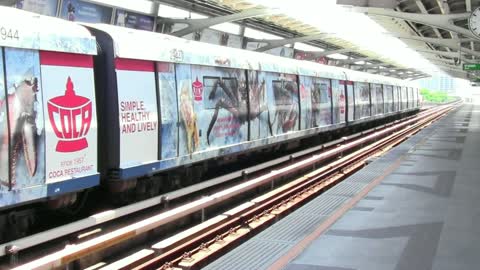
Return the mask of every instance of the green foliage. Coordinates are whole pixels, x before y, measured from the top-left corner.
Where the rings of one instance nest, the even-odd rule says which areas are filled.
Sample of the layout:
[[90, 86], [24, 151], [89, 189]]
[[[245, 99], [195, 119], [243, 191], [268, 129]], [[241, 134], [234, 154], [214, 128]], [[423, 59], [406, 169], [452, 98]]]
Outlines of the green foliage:
[[447, 94], [443, 92], [433, 91], [428, 89], [422, 88], [424, 89], [420, 89], [420, 93], [423, 97], [423, 100], [429, 102], [438, 103], [442, 103], [450, 101], [454, 98], [447, 95]]

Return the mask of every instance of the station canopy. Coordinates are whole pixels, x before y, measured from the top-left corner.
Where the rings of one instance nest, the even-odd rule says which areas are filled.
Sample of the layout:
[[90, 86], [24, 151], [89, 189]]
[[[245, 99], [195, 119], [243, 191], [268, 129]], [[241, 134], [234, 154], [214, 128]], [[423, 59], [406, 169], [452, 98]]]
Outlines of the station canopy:
[[322, 40], [346, 49], [350, 49], [361, 54], [392, 66], [404, 68], [408, 73], [421, 73], [432, 75], [445, 72], [452, 77], [472, 79], [476, 79], [476, 71], [466, 71], [462, 69], [463, 64], [473, 64], [479, 61], [475, 58], [480, 57], [478, 50], [478, 38], [471, 33], [467, 25], [472, 10], [479, 6], [480, 0], [387, 0], [383, 1], [369, 0], [362, 1], [346, 0], [330, 0], [314, 1], [304, 0], [288, 1], [266, 0], [215, 0], [214, 2], [240, 10], [255, 7], [265, 7], [275, 10], [279, 13], [262, 18], [267, 21], [278, 24], [304, 35], [316, 35], [320, 33], [324, 33]]
[[50, 16], [68, 18], [66, 3], [74, 2], [78, 11], [74, 19], [83, 22], [112, 24], [149, 31], [154, 31], [203, 42], [273, 54], [286, 57], [312, 61], [370, 73], [412, 80], [432, 76], [446, 76], [480, 81], [478, 59], [480, 55], [478, 39], [468, 28], [468, 19], [474, 10], [480, 6], [480, 0], [294, 0], [149, 0], [4, 0], [0, 5], [8, 5]]

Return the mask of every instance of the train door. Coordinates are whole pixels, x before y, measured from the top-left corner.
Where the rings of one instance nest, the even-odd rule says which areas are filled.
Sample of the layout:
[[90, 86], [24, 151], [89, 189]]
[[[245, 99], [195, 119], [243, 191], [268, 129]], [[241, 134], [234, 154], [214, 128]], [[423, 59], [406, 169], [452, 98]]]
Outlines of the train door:
[[414, 107], [414, 100], [413, 89], [412, 87], [408, 87], [408, 108], [411, 109]]
[[[199, 149], [204, 150], [213, 147], [219, 147], [228, 146], [248, 141], [248, 88], [246, 84], [246, 71], [239, 69], [212, 67], [196, 65], [191, 65], [191, 76], [189, 84], [178, 84], [180, 88], [180, 112], [186, 124], [187, 134], [195, 135], [198, 131], [198, 137], [187, 137], [198, 141]], [[194, 115], [189, 115], [190, 110], [183, 106], [193, 103]], [[191, 125], [190, 122], [196, 123], [196, 126]]]
[[383, 113], [384, 105], [384, 101], [382, 85], [380, 84], [372, 84], [374, 83], [370, 84], [372, 105], [372, 115], [378, 115]]
[[345, 81], [332, 79], [332, 107], [333, 115], [332, 113], [333, 119], [332, 118], [333, 124], [344, 123], [346, 114], [345, 107]]
[[420, 93], [418, 88], [416, 88], [417, 103], [417, 106], [420, 107], [421, 105]]
[[347, 105], [347, 121], [349, 122], [354, 121], [355, 111], [355, 104], [354, 91], [353, 82], [351, 81], [346, 81], [346, 85]]
[[411, 88], [412, 98], [412, 105], [411, 107], [412, 109], [416, 107], [417, 105], [417, 101], [416, 88]]
[[5, 76], [5, 84], [2, 83], [2, 91], [0, 107], [3, 112], [0, 116], [2, 139], [0, 147], [1, 159], [1, 189], [17, 190], [43, 184], [45, 183], [45, 131], [43, 93], [41, 79], [39, 51], [11, 48], [5, 48], [3, 56], [4, 65], [3, 69]]
[[355, 120], [365, 118], [371, 116], [371, 112], [370, 93], [369, 84], [365, 82], [356, 82], [354, 83], [355, 107], [356, 105], [355, 112]]
[[300, 129], [302, 130], [309, 129], [314, 127], [314, 120], [316, 116], [317, 111], [312, 108], [314, 104], [312, 99], [315, 95], [313, 81], [313, 77], [305, 76], [299, 76], [300, 84], [300, 93], [301, 115], [301, 125]]
[[332, 112], [331, 89], [331, 83], [329, 79], [315, 78], [314, 83], [314, 93], [312, 93], [312, 107], [315, 111], [314, 122], [314, 127], [328, 126], [332, 124]]
[[178, 153], [179, 127], [177, 124], [179, 121], [178, 102], [177, 87], [175, 77], [175, 66], [173, 63], [161, 62], [157, 62], [156, 64], [158, 94], [160, 107], [160, 126], [161, 124], [160, 133], [160, 159], [167, 159], [177, 157]]
[[268, 72], [266, 84], [267, 86], [268, 108], [270, 117], [269, 125], [272, 135], [278, 135], [294, 131], [299, 129], [300, 108], [299, 107], [299, 92], [297, 80], [297, 76], [292, 74], [273, 73]]
[[403, 86], [401, 88], [401, 109], [402, 111], [407, 109], [408, 104], [408, 100], [407, 87]]
[[396, 112], [400, 110], [400, 90], [399, 86], [393, 86], [394, 92], [394, 111]]
[[383, 85], [384, 93], [385, 112], [386, 113], [390, 113], [394, 111], [394, 107], [393, 109], [394, 103], [394, 99], [393, 86], [389, 85]]

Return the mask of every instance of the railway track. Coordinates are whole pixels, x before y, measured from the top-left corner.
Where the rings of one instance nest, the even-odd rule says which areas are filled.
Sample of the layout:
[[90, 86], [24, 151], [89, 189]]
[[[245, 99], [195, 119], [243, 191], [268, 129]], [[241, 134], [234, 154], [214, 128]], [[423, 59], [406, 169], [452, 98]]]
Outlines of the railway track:
[[[250, 192], [256, 188], [268, 185], [275, 186], [277, 182], [290, 178], [295, 179], [280, 187], [242, 204], [228, 211], [219, 213], [210, 219], [186, 231], [163, 240], [146, 248], [134, 247], [140, 251], [118, 259], [106, 269], [151, 269], [175, 267], [188, 268], [197, 268], [204, 265], [230, 248], [275, 220], [296, 208], [326, 188], [362, 167], [367, 159], [374, 155], [378, 155], [394, 146], [432, 121], [436, 120], [455, 106], [451, 105], [427, 110], [405, 120], [386, 125], [379, 129], [374, 129], [324, 145], [257, 166], [250, 171], [246, 170], [234, 173], [237, 178], [252, 174], [259, 175], [241, 183], [170, 210], [152, 216], [74, 245], [70, 245], [26, 264], [19, 266], [14, 269], [52, 269], [76, 265], [75, 263], [98, 254], [103, 251], [122, 245], [131, 240], [148, 234], [161, 226], [169, 224], [193, 214], [200, 213], [203, 221], [206, 209], [218, 206], [240, 195]], [[149, 200], [152, 205], [167, 201], [169, 196]], [[11, 243], [4, 248], [26, 248], [17, 243]], [[311, 171], [299, 177], [298, 171]], [[102, 266], [102, 258], [97, 258], [98, 266]], [[131, 210], [139, 206], [130, 206]], [[277, 166], [272, 171], [271, 166]], [[323, 163], [331, 160], [329, 164]], [[215, 180], [209, 184], [214, 185]]]

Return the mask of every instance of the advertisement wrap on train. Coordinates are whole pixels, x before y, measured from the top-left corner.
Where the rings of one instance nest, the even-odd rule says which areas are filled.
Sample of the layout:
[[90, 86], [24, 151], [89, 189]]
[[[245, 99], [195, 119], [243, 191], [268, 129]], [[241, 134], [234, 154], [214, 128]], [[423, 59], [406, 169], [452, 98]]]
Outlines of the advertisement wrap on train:
[[97, 160], [97, 125], [95, 103], [93, 73], [93, 62], [91, 56], [49, 52], [40, 52], [40, 59], [42, 74], [42, 84], [44, 91], [44, 99], [47, 105], [45, 109], [46, 129], [46, 179], [47, 183], [59, 181], [72, 177], [96, 172]]
[[[28, 187], [43, 184], [45, 179], [45, 129], [42, 94], [42, 85], [40, 79], [40, 65], [38, 52], [30, 50], [11, 48], [4, 48], [5, 65], [4, 70], [6, 76], [5, 80], [6, 95], [0, 104], [2, 113], [0, 121], [3, 127], [0, 131], [2, 139], [0, 147], [0, 163], [9, 165], [1, 168], [1, 190], [21, 190]], [[20, 192], [9, 199], [15, 201], [21, 201], [33, 196], [39, 195], [37, 190], [29, 192]]]
[[120, 167], [126, 167], [158, 159], [158, 119], [155, 78], [154, 69], [154, 63], [150, 61], [146, 61], [118, 58], [115, 63], [117, 76], [118, 95], [120, 130]]

